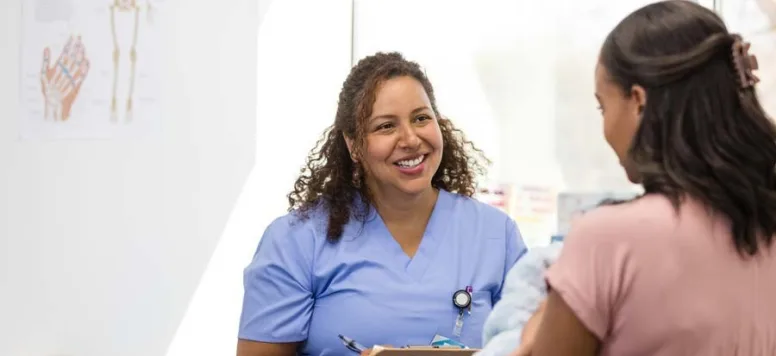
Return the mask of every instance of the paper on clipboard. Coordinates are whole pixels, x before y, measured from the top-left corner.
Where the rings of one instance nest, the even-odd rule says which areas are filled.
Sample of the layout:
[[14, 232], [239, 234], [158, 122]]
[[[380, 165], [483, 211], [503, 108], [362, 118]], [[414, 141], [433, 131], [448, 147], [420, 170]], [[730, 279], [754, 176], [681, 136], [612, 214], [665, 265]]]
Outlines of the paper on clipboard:
[[424, 346], [404, 348], [390, 348], [375, 346], [369, 356], [406, 356], [413, 355], [422, 356], [426, 355], [441, 356], [469, 356], [474, 354], [480, 350], [476, 349], [444, 348], [436, 348], [428, 346]]

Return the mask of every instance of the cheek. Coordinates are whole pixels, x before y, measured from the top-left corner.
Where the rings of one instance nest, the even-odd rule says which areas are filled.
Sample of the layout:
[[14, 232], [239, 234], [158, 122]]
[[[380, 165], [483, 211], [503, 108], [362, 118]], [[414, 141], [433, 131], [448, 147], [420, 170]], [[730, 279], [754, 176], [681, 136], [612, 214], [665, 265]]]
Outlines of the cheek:
[[440, 127], [435, 124], [433, 125], [428, 125], [423, 132], [422, 139], [429, 144], [432, 148], [436, 150], [441, 151], [443, 147], [443, 138]]
[[367, 146], [364, 152], [364, 161], [366, 161], [367, 165], [373, 166], [376, 164], [381, 163], [391, 157], [394, 145], [385, 137], [370, 136], [366, 141]]
[[628, 113], [620, 112], [614, 112], [608, 113], [604, 116], [604, 134], [608, 143], [621, 159], [627, 156], [627, 151], [629, 150], [636, 126], [636, 118], [629, 117]]
[[616, 136], [616, 118], [606, 112], [603, 116], [603, 123], [604, 135], [606, 140], [608, 144], [614, 148], [614, 140], [613, 140]]

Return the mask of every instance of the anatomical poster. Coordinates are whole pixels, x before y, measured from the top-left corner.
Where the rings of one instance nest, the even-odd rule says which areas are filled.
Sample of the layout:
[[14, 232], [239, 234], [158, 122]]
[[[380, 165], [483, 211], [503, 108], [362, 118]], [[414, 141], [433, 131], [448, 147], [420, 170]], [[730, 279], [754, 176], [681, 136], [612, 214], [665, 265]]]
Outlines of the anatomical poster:
[[163, 9], [161, 2], [148, 0], [27, 0], [23, 2], [22, 15], [21, 67], [20, 80], [21, 118], [20, 129], [22, 138], [64, 139], [78, 139], [136, 137], [158, 128], [161, 115], [162, 72], [165, 34], [161, 30]]

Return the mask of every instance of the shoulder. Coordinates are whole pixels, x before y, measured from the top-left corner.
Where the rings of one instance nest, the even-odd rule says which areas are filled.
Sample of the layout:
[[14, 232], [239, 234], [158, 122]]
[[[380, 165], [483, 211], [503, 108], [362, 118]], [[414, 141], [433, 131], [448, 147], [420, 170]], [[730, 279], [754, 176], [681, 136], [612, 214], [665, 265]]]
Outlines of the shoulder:
[[[309, 244], [315, 246], [316, 251], [322, 248], [326, 245], [330, 210], [324, 203], [322, 203], [305, 211], [293, 210], [283, 215], [276, 218], [266, 227], [262, 240], [268, 239], [277, 243], [286, 244]], [[356, 217], [356, 211], [352, 210], [350, 218], [343, 227], [343, 233], [341, 237], [344, 240], [351, 239], [363, 233], [362, 228], [363, 222]], [[358, 209], [359, 205], [355, 204], [350, 209]]]
[[517, 224], [510, 216], [498, 208], [482, 202], [474, 198], [452, 193], [445, 192], [450, 202], [448, 206], [450, 211], [449, 223], [456, 232], [478, 239], [483, 237], [487, 240], [501, 240], [504, 244], [508, 259], [513, 262], [521, 256], [526, 248]]
[[499, 223], [509, 223], [514, 224], [514, 221], [503, 211], [493, 206], [480, 201], [472, 197], [440, 190], [440, 194], [447, 194], [449, 199], [451, 211], [455, 214], [465, 215], [467, 219], [475, 219], [482, 222]]
[[630, 201], [611, 205], [604, 205], [587, 212], [574, 220], [568, 238], [579, 238], [593, 242], [615, 242], [626, 244], [645, 237], [649, 237], [665, 233], [672, 229], [677, 224], [677, 214], [670, 200], [662, 195], [654, 194], [648, 194]]
[[317, 245], [319, 240], [322, 241], [326, 239], [325, 230], [327, 216], [324, 210], [320, 208], [314, 208], [304, 214], [296, 210], [289, 212], [274, 219], [266, 227], [259, 243], [259, 249], [264, 245], [270, 245], [280, 247], [292, 247], [313, 246]]
[[[289, 276], [293, 279], [307, 281], [312, 270], [317, 252], [325, 243], [325, 235], [320, 237], [315, 228], [317, 224], [314, 216], [305, 217], [295, 211], [293, 211], [273, 219], [265, 229], [258, 242], [251, 261], [244, 271], [245, 277], [249, 280], [270, 278], [270, 276]], [[311, 283], [305, 282], [305, 285], [311, 288]]]
[[315, 211], [311, 211], [304, 215], [297, 211], [291, 211], [274, 219], [267, 227], [265, 231], [265, 235], [273, 236], [298, 236], [315, 234], [317, 228], [321, 221], [321, 216]]

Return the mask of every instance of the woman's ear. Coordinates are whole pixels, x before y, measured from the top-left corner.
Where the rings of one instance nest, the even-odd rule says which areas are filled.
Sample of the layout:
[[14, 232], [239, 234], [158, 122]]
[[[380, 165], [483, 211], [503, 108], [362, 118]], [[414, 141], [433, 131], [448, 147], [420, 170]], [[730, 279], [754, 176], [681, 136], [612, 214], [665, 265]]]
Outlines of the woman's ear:
[[630, 96], [637, 109], [637, 114], [640, 115], [646, 103], [647, 98], [646, 91], [642, 86], [638, 85], [633, 85], [631, 89]]
[[349, 137], [343, 133], [343, 137], [350, 155], [352, 160], [355, 162], [357, 159], [353, 151], [353, 139]]

